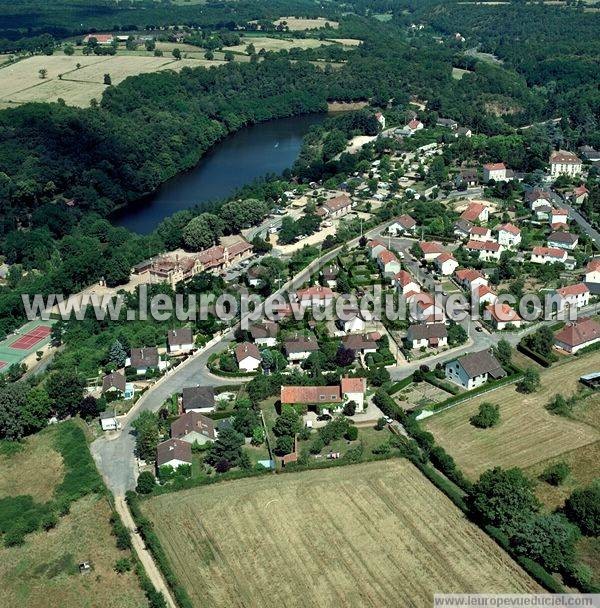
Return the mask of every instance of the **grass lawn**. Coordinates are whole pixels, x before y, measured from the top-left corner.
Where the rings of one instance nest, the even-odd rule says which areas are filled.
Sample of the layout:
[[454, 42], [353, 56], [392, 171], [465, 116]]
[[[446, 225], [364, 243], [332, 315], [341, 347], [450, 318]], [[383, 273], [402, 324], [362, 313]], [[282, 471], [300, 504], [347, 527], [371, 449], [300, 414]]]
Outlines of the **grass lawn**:
[[[600, 363], [600, 352], [594, 352], [540, 372], [542, 386], [538, 392], [526, 395], [517, 392], [514, 384], [508, 385], [491, 393], [477, 397], [435, 415], [424, 421], [423, 427], [434, 434], [436, 441], [450, 453], [467, 476], [473, 479], [490, 467], [497, 466], [526, 468], [581, 447], [590, 445], [600, 440], [600, 432], [589, 423], [551, 415], [545, 407], [555, 394], [562, 393], [565, 397], [574, 394], [578, 388], [578, 379], [580, 375], [597, 368]], [[497, 427], [481, 430], [471, 425], [469, 419], [484, 401], [500, 405], [501, 422]]]
[[454, 67], [452, 69], [452, 78], [456, 80], [461, 80], [465, 74], [472, 73], [470, 72], [472, 71]]
[[407, 597], [415, 607], [431, 606], [433, 592], [473, 592], [481, 590], [509, 593], [541, 592], [540, 588], [515, 563], [406, 460], [396, 460], [232, 481], [156, 497], [140, 504], [143, 512], [150, 520], [179, 579], [189, 593], [193, 606], [323, 607], [328, 606], [380, 607], [405, 605]]
[[[117, 549], [109, 520], [113, 511], [107, 497], [101, 493], [88, 493], [71, 504], [69, 513], [59, 518], [55, 529], [27, 534], [21, 546], [5, 547], [0, 542], [0, 587], [2, 591], [0, 605], [33, 608], [139, 608], [148, 605], [134, 572], [118, 575], [113, 568], [118, 559], [129, 556], [129, 552]], [[77, 422], [65, 422], [48, 428], [24, 441], [20, 449], [7, 449], [7, 443], [3, 441], [0, 453], [0, 503], [3, 509], [10, 508], [11, 498], [31, 496], [35, 504], [46, 504], [58, 495], [61, 484], [67, 484], [70, 491], [86, 492], [88, 473], [71, 466], [70, 471], [71, 480], [67, 482], [65, 477], [68, 467], [58, 449], [58, 441], [71, 436], [70, 449], [80, 449], [73, 441], [71, 433]], [[93, 571], [85, 576], [79, 573], [78, 564], [83, 561], [89, 561]], [[80, 451], [80, 462], [87, 460]]]

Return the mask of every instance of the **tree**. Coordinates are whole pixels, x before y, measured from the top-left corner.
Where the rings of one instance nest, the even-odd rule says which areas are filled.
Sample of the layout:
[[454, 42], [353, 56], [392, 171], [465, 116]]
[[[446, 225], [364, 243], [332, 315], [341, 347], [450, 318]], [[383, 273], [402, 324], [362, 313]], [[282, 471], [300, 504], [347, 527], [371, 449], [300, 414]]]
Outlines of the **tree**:
[[138, 45], [136, 40], [134, 36], [130, 35], [127, 39], [125, 44], [126, 48], [126, 49], [131, 51], [136, 50]]
[[357, 405], [355, 401], [351, 400], [344, 405], [343, 411], [344, 415], [349, 416], [354, 416], [356, 412]]
[[74, 53], [74, 48], [72, 44], [66, 44], [63, 49], [64, 54], [68, 56], [72, 56]]
[[368, 371], [368, 376], [370, 383], [374, 386], [381, 386], [387, 382], [389, 382], [391, 378], [389, 372], [385, 367], [381, 366], [376, 366], [374, 367], [370, 367]]
[[209, 61], [211, 61], [214, 59], [214, 55], [213, 51], [209, 50], [207, 50], [204, 55], [204, 58]]
[[495, 352], [496, 357], [502, 366], [510, 364], [512, 356], [512, 347], [508, 341], [502, 338], [498, 343]]
[[562, 515], [553, 513], [554, 514], [535, 515], [528, 518], [520, 525], [518, 530], [512, 535], [510, 542], [516, 553], [529, 558], [539, 563], [545, 568], [551, 572], [570, 569], [573, 565], [575, 560], [575, 543], [580, 535], [577, 528]]
[[97, 399], [91, 395], [86, 395], [81, 401], [79, 407], [79, 412], [80, 416], [86, 420], [90, 420], [98, 416], [101, 410], [100, 410]]
[[173, 56], [176, 60], [180, 60], [181, 58], [181, 50], [177, 47], [172, 50], [172, 54]]
[[294, 438], [288, 435], [282, 435], [277, 438], [276, 443], [274, 449], [275, 454], [279, 456], [283, 456], [292, 452], [294, 448]]
[[577, 525], [583, 534], [587, 536], [596, 536], [600, 535], [600, 481], [595, 481], [592, 485], [582, 488], [574, 490], [565, 503], [564, 510], [565, 514], [569, 520]]
[[152, 492], [156, 485], [156, 480], [153, 474], [149, 471], [143, 471], [139, 476], [137, 482], [136, 488], [136, 492], [140, 494], [148, 494]]
[[353, 364], [355, 357], [355, 352], [341, 345], [337, 352], [336, 357], [336, 363], [341, 367], [347, 367]]
[[47, 77], [48, 71], [46, 68], [42, 68], [38, 70], [38, 71], [40, 79], [44, 79]]
[[521, 392], [527, 394], [535, 392], [539, 389], [541, 383], [539, 373], [536, 369], [532, 368], [527, 368], [524, 373], [523, 377], [517, 385], [517, 389]]
[[0, 438], [12, 440], [16, 440], [22, 438], [25, 434], [27, 429], [22, 414], [27, 405], [27, 396], [25, 387], [21, 384], [10, 384], [0, 388]]
[[495, 405], [488, 402], [484, 402], [479, 407], [478, 413], [470, 418], [470, 423], [477, 428], [486, 429], [495, 426], [500, 420], [499, 405]]
[[241, 449], [244, 443], [244, 436], [232, 428], [227, 428], [220, 431], [217, 439], [210, 448], [205, 460], [209, 464], [215, 465], [221, 461], [225, 461], [232, 466], [237, 465], [241, 455]]
[[122, 574], [130, 571], [132, 567], [131, 560], [128, 558], [119, 558], [115, 563], [114, 569], [118, 574]]
[[223, 232], [223, 225], [222, 221], [218, 216], [208, 213], [203, 213], [190, 221], [183, 230], [183, 241], [188, 248], [193, 251], [198, 251], [208, 248], [214, 244], [217, 238], [221, 236]]
[[156, 48], [156, 41], [152, 38], [153, 39], [149, 39], [145, 40], [144, 44], [146, 51], [150, 52], [155, 50]]
[[533, 492], [533, 484], [518, 467], [506, 470], [499, 467], [495, 467], [484, 472], [472, 487], [467, 499], [470, 509], [477, 519], [485, 524], [489, 524], [507, 531], [513, 529], [516, 524], [539, 510], [539, 504]]
[[254, 44], [251, 43], [247, 45], [245, 51], [248, 55], [253, 55], [257, 52], [256, 51]]
[[125, 366], [127, 355], [126, 351], [120, 341], [117, 338], [112, 344], [109, 350], [108, 357], [110, 362], [115, 364], [118, 368]]
[[226, 51], [224, 54], [224, 60], [228, 62], [230, 62], [234, 61], [234, 56], [233, 52], [229, 51]]
[[132, 425], [136, 432], [136, 452], [138, 457], [146, 461], [154, 461], [156, 456], [156, 449], [159, 442], [159, 422], [158, 417], [155, 413], [148, 411], [142, 411]]
[[277, 419], [273, 427], [273, 431], [276, 436], [282, 436], [286, 435], [294, 437], [300, 430], [302, 425], [300, 417], [294, 408], [290, 406], [283, 406], [281, 414]]
[[104, 84], [107, 85], [111, 85], [112, 83], [111, 77], [109, 73], [105, 73], [103, 79]]
[[265, 439], [265, 435], [264, 430], [261, 426], [256, 426], [252, 431], [252, 436], [251, 443], [255, 446], [259, 446], [263, 444]]
[[377, 430], [383, 430], [386, 426], [387, 425], [387, 421], [385, 417], [382, 417], [378, 418], [377, 422], [374, 428]]
[[256, 428], [260, 428], [260, 418], [258, 412], [250, 406], [245, 407], [238, 407], [232, 423], [233, 428], [239, 433], [240, 433], [246, 437], [251, 437], [254, 429]]
[[542, 480], [553, 486], [559, 486], [564, 482], [571, 472], [570, 466], [566, 462], [562, 461], [549, 466], [541, 473], [540, 478]]
[[85, 380], [74, 370], [62, 370], [51, 374], [46, 383], [46, 389], [56, 415], [60, 418], [64, 418], [70, 415], [75, 415], [78, 411], [82, 398], [85, 387]]
[[350, 441], [354, 441], [358, 439], [358, 428], [355, 426], [350, 425], [352, 426], [349, 426], [344, 435], [346, 439]]
[[572, 411], [572, 403], [568, 400], [561, 394], [556, 394], [550, 403], [546, 405], [546, 409], [552, 414], [564, 416], [569, 417]]
[[50, 337], [50, 342], [53, 347], [59, 347], [62, 343], [62, 336], [65, 328], [65, 324], [63, 320], [58, 320], [52, 327]]

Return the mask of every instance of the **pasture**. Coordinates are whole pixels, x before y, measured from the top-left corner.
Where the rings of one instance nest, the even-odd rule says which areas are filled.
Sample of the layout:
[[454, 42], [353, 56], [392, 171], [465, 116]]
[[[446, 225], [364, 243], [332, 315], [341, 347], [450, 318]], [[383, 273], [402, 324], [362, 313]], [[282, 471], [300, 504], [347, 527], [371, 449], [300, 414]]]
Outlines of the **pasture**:
[[[511, 384], [448, 409], [423, 421], [423, 427], [434, 435], [437, 442], [454, 457], [458, 465], [469, 478], [475, 479], [485, 470], [494, 466], [526, 468], [600, 440], [600, 431], [587, 422], [552, 415], [544, 408], [558, 392], [568, 397], [577, 391], [579, 376], [598, 367], [600, 363], [600, 352], [595, 352], [540, 371], [541, 388], [533, 394], [522, 394], [516, 391], [516, 384]], [[471, 425], [469, 419], [485, 401], [500, 405], [500, 423], [496, 427], [488, 429], [478, 429]]]
[[[129, 76], [169, 69], [180, 70], [184, 67], [203, 67], [222, 64], [222, 61], [208, 61], [203, 58], [185, 59], [178, 61], [169, 55], [158, 57], [129, 54], [118, 54], [114, 56], [89, 56], [73, 55], [34, 56], [0, 67], [0, 104], [4, 107], [30, 102], [55, 102], [61, 97], [67, 104], [82, 107], [88, 106], [92, 98], [99, 100], [107, 85], [104, 84], [104, 75], [109, 74], [113, 85], [118, 84]], [[47, 70], [45, 79], [40, 77], [39, 69]]]
[[333, 42], [323, 41], [312, 38], [301, 39], [287, 38], [282, 38], [263, 36], [243, 36], [239, 45], [228, 47], [223, 50], [228, 50], [237, 53], [246, 53], [246, 49], [249, 44], [253, 44], [257, 53], [261, 50], [277, 52], [283, 50], [288, 50], [294, 48], [308, 49], [313, 48], [317, 48], [325, 45], [334, 44]]
[[316, 18], [298, 18], [290, 16], [286, 17], [283, 17], [273, 22], [277, 26], [284, 24], [291, 31], [299, 31], [324, 28], [328, 23], [330, 27], [335, 28], [339, 27], [339, 23], [335, 21], [320, 17]]
[[[129, 552], [118, 550], [109, 521], [112, 511], [106, 495], [99, 493], [89, 493], [70, 505], [69, 513], [58, 518], [56, 527], [48, 531], [41, 530], [26, 535], [21, 546], [5, 547], [0, 537], [0, 587], [2, 591], [1, 606], [10, 606], [78, 608], [100, 606], [107, 608], [137, 608], [148, 605], [135, 574], [130, 572], [119, 575], [113, 570], [117, 559], [129, 556]], [[76, 424], [69, 422], [49, 427], [19, 443], [0, 442], [0, 503], [2, 510], [11, 508], [10, 503], [18, 497], [30, 496], [36, 505], [42, 505], [62, 498], [60, 486], [66, 483], [72, 491], [77, 478], [86, 483], [85, 474], [66, 465], [57, 443]], [[85, 576], [79, 573], [78, 564], [83, 561], [89, 561], [93, 571]], [[86, 455], [78, 450], [80, 461], [84, 463]], [[71, 475], [71, 480], [66, 482], [66, 475]], [[83, 440], [83, 450], [88, 449]]]
[[387, 461], [232, 481], [155, 497], [140, 504], [145, 515], [150, 518], [180, 582], [186, 587], [194, 606], [312, 607], [327, 606], [375, 607], [404, 605], [408, 596], [413, 606], [431, 606], [433, 592], [540, 592], [540, 588], [515, 563], [406, 460]]

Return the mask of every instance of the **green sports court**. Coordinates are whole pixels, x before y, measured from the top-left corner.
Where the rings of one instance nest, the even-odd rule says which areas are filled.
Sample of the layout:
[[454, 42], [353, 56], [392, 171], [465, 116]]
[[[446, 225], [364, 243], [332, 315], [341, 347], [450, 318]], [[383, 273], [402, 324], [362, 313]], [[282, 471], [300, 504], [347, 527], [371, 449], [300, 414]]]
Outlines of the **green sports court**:
[[24, 325], [0, 342], [0, 371], [6, 371], [11, 365], [20, 363], [24, 359], [47, 344], [50, 340], [52, 322], [48, 321], [35, 320], [31, 321]]

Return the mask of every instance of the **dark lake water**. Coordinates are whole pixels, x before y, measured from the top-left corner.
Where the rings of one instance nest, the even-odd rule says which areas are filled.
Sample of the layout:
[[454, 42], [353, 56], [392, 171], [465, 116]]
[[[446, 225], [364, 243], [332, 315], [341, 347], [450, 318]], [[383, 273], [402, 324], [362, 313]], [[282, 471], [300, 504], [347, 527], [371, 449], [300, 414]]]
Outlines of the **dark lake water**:
[[324, 120], [327, 114], [313, 114], [304, 116], [272, 120], [247, 127], [227, 137], [204, 156], [196, 167], [169, 180], [153, 195], [115, 216], [114, 223], [141, 234], [148, 234], [166, 217], [178, 211], [226, 198], [231, 195], [240, 187], [268, 174], [279, 174], [292, 165], [298, 156], [304, 136], [311, 126]]

